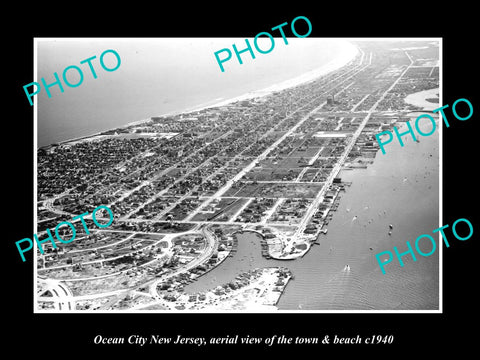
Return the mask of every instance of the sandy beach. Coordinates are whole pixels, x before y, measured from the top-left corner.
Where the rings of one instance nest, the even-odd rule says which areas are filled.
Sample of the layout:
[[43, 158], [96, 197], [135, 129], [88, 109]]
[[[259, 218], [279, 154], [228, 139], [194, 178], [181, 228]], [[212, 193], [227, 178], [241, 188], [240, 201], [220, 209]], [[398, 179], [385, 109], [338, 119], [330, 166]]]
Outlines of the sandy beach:
[[[359, 51], [357, 47], [346, 41], [342, 52], [334, 59], [328, 63], [308, 72], [293, 78], [278, 83], [265, 88], [228, 99], [216, 99], [220, 101], [211, 104], [207, 104], [195, 107], [187, 112], [191, 112], [200, 111], [207, 108], [212, 108], [226, 105], [234, 102], [267, 96], [275, 92], [280, 91], [313, 81], [314, 81], [320, 77], [339, 69], [347, 64], [355, 58]], [[162, 115], [162, 116], [178, 114], [183, 112], [177, 112]]]
[[[214, 100], [208, 101], [198, 105], [188, 106], [181, 110], [164, 112], [159, 115], [154, 113], [149, 117], [138, 120], [134, 120], [122, 125], [111, 126], [110, 129], [120, 129], [132, 126], [140, 125], [151, 120], [151, 117], [159, 117], [172, 116], [200, 111], [204, 109], [219, 107], [238, 101], [264, 97], [269, 95], [275, 92], [280, 91], [313, 81], [331, 72], [339, 69], [355, 58], [359, 51], [358, 48], [346, 40], [337, 40], [342, 43], [340, 53], [336, 54], [334, 59], [330, 60], [329, 62], [295, 77], [274, 84], [260, 89], [244, 93], [238, 96], [225, 98], [217, 96]], [[96, 131], [88, 135], [72, 136], [64, 140], [54, 141], [49, 144], [44, 144], [37, 146], [40, 148], [47, 146], [53, 143], [65, 144], [74, 141], [82, 141], [90, 137], [97, 136], [106, 131], [105, 129], [101, 131]]]
[[[241, 67], [232, 67], [232, 73], [222, 74], [212, 65], [211, 54], [207, 48], [225, 40], [201, 38], [194, 41], [161, 39], [135, 43], [135, 49], [144, 56], [139, 57], [135, 51], [121, 43], [117, 44], [118, 50], [131, 61], [122, 65], [121, 72], [115, 73], [114, 86], [108, 82], [89, 83], [53, 99], [46, 99], [42, 92], [38, 100], [37, 135], [37, 148], [86, 138], [113, 129], [119, 129], [134, 125], [139, 125], [156, 116], [171, 116], [224, 105], [237, 101], [259, 97], [313, 80], [343, 66], [353, 59], [358, 52], [357, 47], [343, 39], [292, 39], [291, 44], [279, 49], [272, 56], [258, 57], [252, 62]], [[55, 51], [55, 45], [45, 42], [37, 63], [52, 66], [50, 59], [51, 52]], [[175, 49], [184, 45], [199, 55], [195, 66]], [[168, 59], [161, 58], [162, 51], [172, 48], [172, 57]], [[64, 50], [71, 55], [77, 50], [69, 44]], [[144, 77], [140, 72], [146, 67], [150, 69], [150, 76]], [[129, 86], [133, 82], [140, 85], [134, 89]], [[203, 70], [198, 72], [201, 63]]]
[[[358, 48], [344, 39], [344, 46], [341, 52], [336, 58], [325, 64], [315, 69], [301, 75], [295, 77], [272, 85], [265, 88], [250, 92], [234, 97], [226, 99], [220, 98], [180, 111], [174, 111], [161, 114], [159, 117], [171, 116], [200, 111], [206, 109], [224, 106], [235, 102], [268, 96], [275, 92], [280, 91], [317, 80], [318, 78], [336, 70], [337, 70], [346, 65], [356, 57], [359, 52]], [[137, 125], [150, 120], [150, 118], [131, 122], [125, 126]]]
[[407, 103], [422, 108], [422, 110], [429, 111], [436, 109], [441, 106], [439, 103], [440, 99], [439, 98], [439, 89], [431, 89], [422, 91], [410, 94], [403, 100]]

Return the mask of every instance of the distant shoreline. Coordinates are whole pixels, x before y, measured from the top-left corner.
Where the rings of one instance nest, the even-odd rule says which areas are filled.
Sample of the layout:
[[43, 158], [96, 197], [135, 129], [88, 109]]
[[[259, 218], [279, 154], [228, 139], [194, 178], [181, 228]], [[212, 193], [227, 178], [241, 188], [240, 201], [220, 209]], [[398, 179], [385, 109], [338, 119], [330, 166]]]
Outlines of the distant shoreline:
[[[298, 76], [275, 84], [259, 90], [249, 92], [226, 100], [222, 100], [211, 105], [205, 105], [193, 107], [193, 109], [187, 112], [193, 112], [215, 107], [224, 106], [233, 102], [251, 99], [270, 95], [275, 92], [288, 89], [314, 81], [320, 77], [337, 70], [345, 66], [357, 56], [359, 52], [358, 47], [348, 42], [350, 49], [344, 48], [344, 52], [334, 59], [320, 67]], [[183, 113], [188, 111], [184, 111], [180, 112], [167, 114], [168, 115], [175, 115]]]
[[45, 145], [37, 147], [37, 151], [40, 149], [47, 149], [57, 145], [63, 145], [72, 142], [76, 142], [101, 135], [106, 132], [116, 129], [121, 129], [145, 123], [151, 120], [152, 117], [160, 117], [175, 116], [223, 106], [239, 101], [247, 100], [264, 97], [272, 94], [275, 92], [282, 91], [317, 80], [317, 79], [341, 68], [345, 66], [354, 59], [358, 55], [359, 51], [357, 46], [345, 40], [345, 45], [340, 54], [329, 62], [317, 68], [295, 77], [272, 85], [265, 88], [253, 91], [228, 99], [216, 99], [203, 104], [197, 105], [178, 111], [173, 111], [159, 115], [153, 115], [148, 118], [134, 121], [109, 129], [87, 135], [82, 136], [59, 141]]

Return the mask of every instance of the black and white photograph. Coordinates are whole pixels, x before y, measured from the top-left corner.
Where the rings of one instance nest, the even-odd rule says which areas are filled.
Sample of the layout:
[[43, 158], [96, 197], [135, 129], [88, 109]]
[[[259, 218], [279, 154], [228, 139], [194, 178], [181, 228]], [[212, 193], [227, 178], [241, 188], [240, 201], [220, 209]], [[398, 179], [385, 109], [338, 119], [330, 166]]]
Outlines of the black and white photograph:
[[476, 276], [479, 231], [475, 179], [478, 127], [478, 79], [474, 11], [465, 5], [391, 3], [381, 5], [332, 3], [305, 4], [187, 4], [119, 4], [84, 6], [33, 4], [13, 13], [16, 26], [4, 26], [6, 67], [3, 174], [4, 182], [5, 305], [6, 353], [22, 356], [32, 347], [35, 358], [50, 358], [53, 354], [83, 358], [180, 357], [219, 358], [242, 356], [265, 358], [379, 356], [438, 356], [456, 348], [467, 354], [475, 346]]
[[[36, 252], [36, 311], [221, 311], [440, 310], [439, 257], [432, 231], [440, 227], [439, 208], [439, 131], [441, 39], [335, 39], [265, 36], [252, 42], [241, 38], [155, 39], [36, 39], [38, 88], [37, 103], [37, 238], [42, 242]], [[221, 71], [212, 54], [223, 47], [243, 61], [229, 60]], [[404, 239], [415, 239], [423, 233], [432, 236], [411, 243], [411, 253]], [[458, 104], [458, 113], [468, 116], [468, 104]], [[53, 86], [55, 70], [63, 74]], [[273, 48], [270, 54], [258, 54], [258, 50]], [[191, 58], [188, 53], [204, 54]]]

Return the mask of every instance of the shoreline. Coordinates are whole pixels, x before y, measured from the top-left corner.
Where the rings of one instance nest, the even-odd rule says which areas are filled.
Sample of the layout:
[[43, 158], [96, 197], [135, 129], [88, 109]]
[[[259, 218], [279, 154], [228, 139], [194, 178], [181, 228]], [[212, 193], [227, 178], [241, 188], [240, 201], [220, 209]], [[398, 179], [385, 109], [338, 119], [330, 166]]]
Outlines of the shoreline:
[[350, 62], [355, 59], [359, 52], [358, 46], [355, 45], [347, 41], [344, 42], [349, 45], [345, 47], [342, 53], [327, 63], [317, 68], [295, 77], [285, 80], [264, 88], [246, 93], [232, 98], [216, 102], [212, 105], [200, 105], [196, 106], [191, 110], [187, 109], [186, 111], [176, 113], [172, 112], [166, 115], [177, 115], [186, 112], [193, 112], [200, 111], [205, 109], [218, 107], [227, 105], [234, 102], [267, 96], [279, 91], [293, 88], [297, 86], [307, 84], [316, 80], [320, 77], [337, 70], [345, 66]]
[[177, 111], [173, 111], [159, 115], [153, 115], [148, 118], [129, 122], [123, 125], [86, 135], [55, 142], [45, 145], [37, 147], [37, 151], [40, 149], [48, 149], [55, 145], [63, 145], [71, 142], [75, 142], [98, 136], [102, 136], [102, 133], [116, 129], [121, 129], [142, 124], [150, 121], [152, 117], [161, 117], [174, 116], [196, 112], [208, 109], [216, 108], [228, 105], [238, 101], [249, 100], [256, 98], [262, 98], [271, 95], [276, 92], [294, 88], [298, 86], [307, 84], [314, 81], [323, 76], [340, 69], [348, 64], [355, 59], [359, 52], [358, 46], [353, 44], [345, 39], [345, 45], [340, 54], [335, 58], [323, 65], [293, 78], [282, 81], [261, 89], [252, 91], [227, 99], [215, 99], [206, 103], [191, 106]]

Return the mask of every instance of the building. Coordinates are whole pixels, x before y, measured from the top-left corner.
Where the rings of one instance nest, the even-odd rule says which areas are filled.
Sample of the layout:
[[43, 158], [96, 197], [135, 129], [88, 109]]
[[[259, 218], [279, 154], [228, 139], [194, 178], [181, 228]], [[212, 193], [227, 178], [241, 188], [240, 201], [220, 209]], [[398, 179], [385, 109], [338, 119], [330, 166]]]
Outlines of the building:
[[334, 95], [331, 95], [327, 96], [327, 104], [330, 105], [334, 105], [335, 101], [334, 100]]

